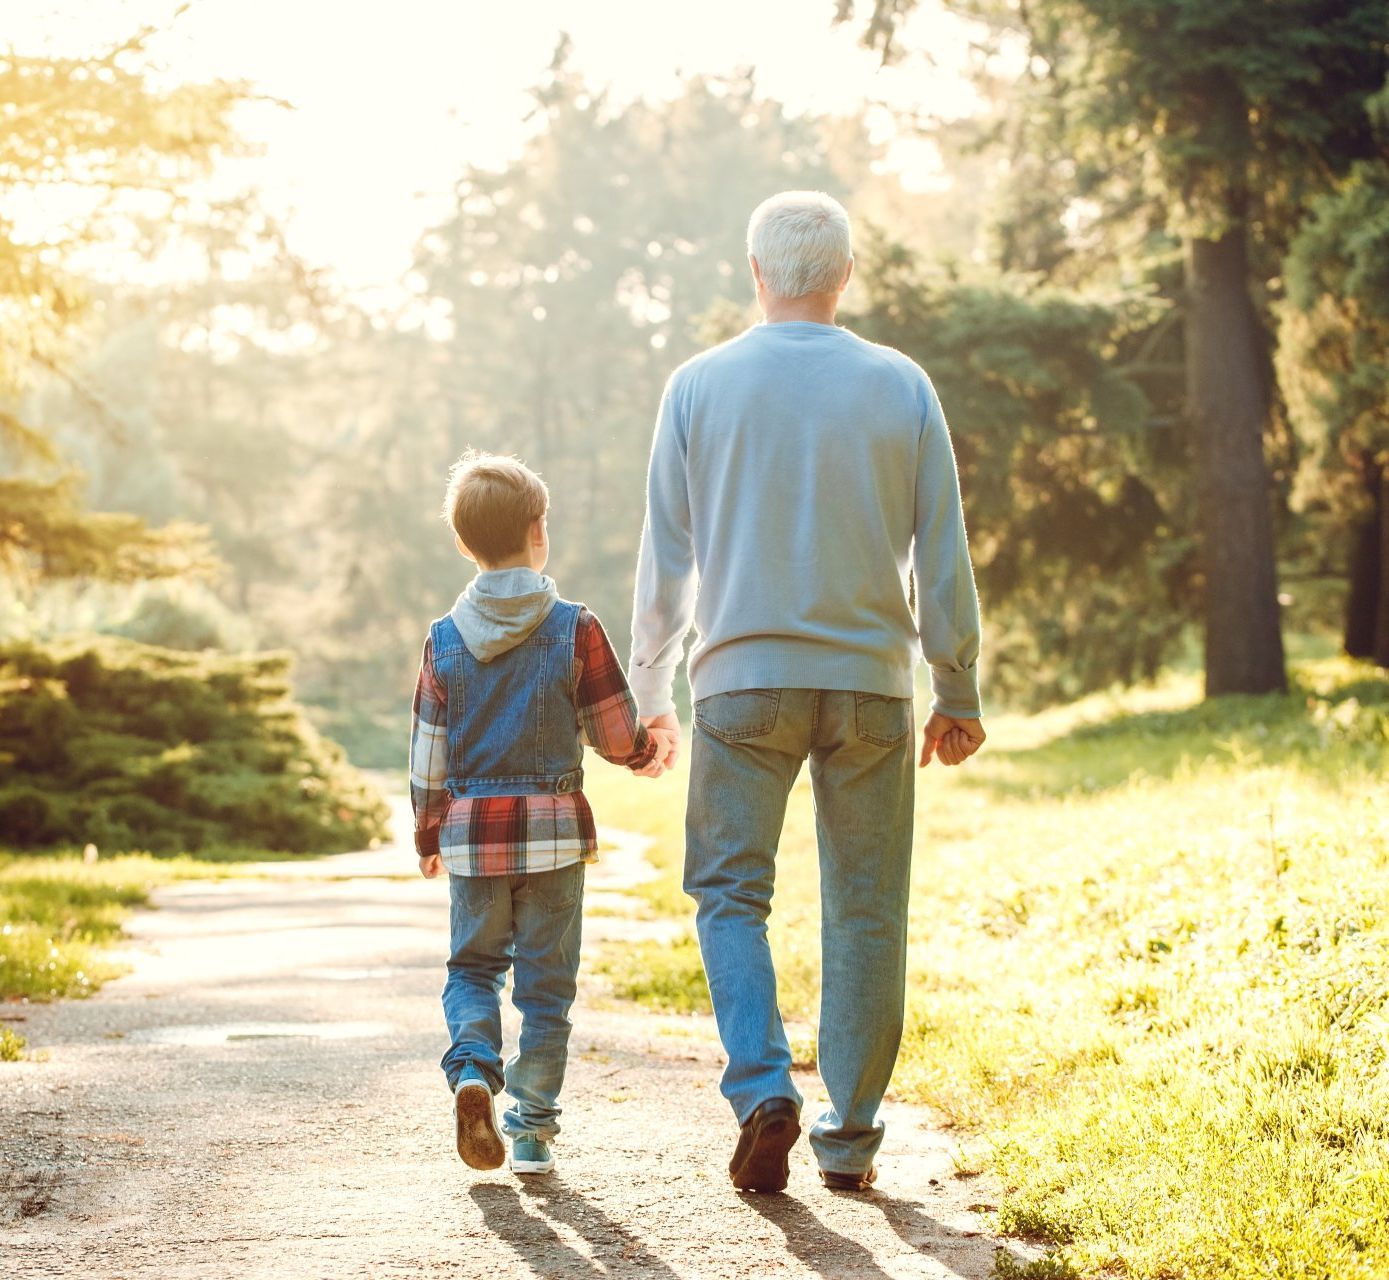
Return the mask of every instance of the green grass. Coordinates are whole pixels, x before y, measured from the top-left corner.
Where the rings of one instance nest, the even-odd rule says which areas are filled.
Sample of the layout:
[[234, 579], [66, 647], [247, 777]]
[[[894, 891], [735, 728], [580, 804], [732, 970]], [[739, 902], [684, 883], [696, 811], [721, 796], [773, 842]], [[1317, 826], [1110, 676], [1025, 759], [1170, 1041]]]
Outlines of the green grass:
[[218, 878], [239, 874], [233, 863], [271, 855], [227, 848], [201, 857], [156, 857], [146, 854], [121, 854], [86, 865], [76, 853], [35, 855], [0, 854], [0, 966], [0, 999], [44, 1000], [87, 995], [123, 970], [102, 954], [122, 937], [122, 924], [130, 909], [145, 904], [154, 887], [179, 880]]
[[[965, 768], [921, 774], [911, 917], [907, 1027], [894, 1091], [990, 1136], [1004, 1188], [998, 1225], [1051, 1242], [1055, 1267], [1147, 1277], [1385, 1276], [1389, 1270], [1389, 680], [1366, 667], [1327, 659], [1301, 664], [1290, 696], [1203, 701], [1191, 676], [1030, 716], [988, 719], [989, 746]], [[815, 1017], [819, 891], [807, 784], [795, 789], [780, 852], [772, 931], [786, 1015]], [[645, 894], [654, 905], [678, 902], [682, 775], [652, 783], [604, 774], [589, 788], [601, 821], [650, 831], [663, 875]], [[668, 973], [639, 996], [656, 1004], [694, 978]], [[669, 963], [697, 964], [684, 950]]]
[[621, 950], [600, 958], [597, 969], [608, 978], [615, 995], [664, 1012], [683, 1013], [707, 1012], [710, 1008], [709, 994], [696, 940], [691, 932], [672, 943], [647, 942], [623, 945]]

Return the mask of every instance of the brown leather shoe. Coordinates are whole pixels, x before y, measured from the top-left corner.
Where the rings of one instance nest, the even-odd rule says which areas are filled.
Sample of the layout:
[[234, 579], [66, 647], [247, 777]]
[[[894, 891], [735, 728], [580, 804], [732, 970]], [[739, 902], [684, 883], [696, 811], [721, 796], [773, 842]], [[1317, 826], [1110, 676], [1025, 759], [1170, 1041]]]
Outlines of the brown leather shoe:
[[877, 1178], [876, 1166], [871, 1166], [866, 1172], [860, 1174], [839, 1172], [821, 1169], [820, 1176], [825, 1186], [832, 1191], [859, 1192], [870, 1190]]
[[789, 1180], [788, 1153], [800, 1135], [799, 1110], [789, 1098], [773, 1098], [761, 1104], [742, 1127], [735, 1151], [729, 1166], [729, 1173], [734, 1186], [741, 1190], [776, 1192], [783, 1191]]

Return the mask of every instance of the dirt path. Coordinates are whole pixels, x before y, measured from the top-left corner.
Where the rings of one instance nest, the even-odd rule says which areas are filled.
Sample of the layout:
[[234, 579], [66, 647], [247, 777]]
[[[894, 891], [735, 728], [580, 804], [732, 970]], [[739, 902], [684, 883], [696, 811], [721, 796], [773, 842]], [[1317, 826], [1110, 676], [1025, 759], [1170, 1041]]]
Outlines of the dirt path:
[[[396, 849], [268, 869], [272, 878], [173, 886], [132, 922], [134, 972], [89, 1001], [32, 1008], [23, 1030], [48, 1059], [0, 1067], [0, 1250], [6, 1276], [161, 1277], [711, 1277], [987, 1277], [1000, 1242], [986, 1238], [972, 1206], [991, 1197], [982, 1180], [955, 1177], [950, 1143], [910, 1107], [891, 1107], [879, 1193], [836, 1197], [819, 1186], [805, 1143], [795, 1149], [789, 1195], [738, 1196], [723, 1172], [735, 1131], [717, 1088], [720, 1054], [709, 1019], [664, 1018], [612, 1001], [593, 974], [592, 955], [649, 926], [609, 913], [630, 900], [615, 890], [641, 870], [640, 847], [629, 840], [590, 878], [589, 971], [579, 1002], [556, 1175], [535, 1180], [469, 1172], [453, 1155], [449, 1099], [435, 1064], [444, 1046], [437, 1002], [446, 927], [446, 886], [397, 876], [414, 862]], [[801, 1082], [810, 1109], [821, 1090], [813, 1075]]]

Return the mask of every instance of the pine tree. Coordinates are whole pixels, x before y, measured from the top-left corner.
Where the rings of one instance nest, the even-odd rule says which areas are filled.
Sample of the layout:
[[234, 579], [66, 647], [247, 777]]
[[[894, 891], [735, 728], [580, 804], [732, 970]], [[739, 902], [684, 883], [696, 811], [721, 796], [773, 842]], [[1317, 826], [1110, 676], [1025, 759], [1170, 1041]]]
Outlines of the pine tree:
[[[1273, 691], [1286, 684], [1275, 573], [1270, 484], [1262, 440], [1272, 401], [1271, 338], [1261, 318], [1250, 259], [1252, 241], [1283, 246], [1310, 199], [1373, 147], [1363, 101], [1384, 82], [1388, 12], [1384, 0], [1177, 0], [964, 0], [953, 8], [996, 24], [1040, 64], [1079, 158], [1093, 166], [1111, 155], [1126, 164], [1137, 156], [1150, 189], [1161, 197], [1184, 248], [1187, 400], [1194, 433], [1193, 469], [1202, 546], [1208, 693]], [[888, 53], [915, 0], [874, 0], [865, 38]], [[840, 0], [840, 19], [853, 18], [854, 0]]]

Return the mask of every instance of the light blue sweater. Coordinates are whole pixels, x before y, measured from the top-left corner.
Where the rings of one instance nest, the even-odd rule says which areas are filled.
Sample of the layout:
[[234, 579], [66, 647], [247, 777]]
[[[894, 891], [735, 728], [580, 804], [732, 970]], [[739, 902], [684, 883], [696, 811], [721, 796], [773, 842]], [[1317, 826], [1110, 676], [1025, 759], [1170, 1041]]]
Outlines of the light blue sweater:
[[[935, 709], [960, 718], [980, 715], [976, 669], [979, 617], [951, 443], [939, 399], [923, 370], [902, 353], [864, 341], [842, 327], [806, 322], [763, 323], [684, 364], [671, 376], [662, 399], [650, 463], [647, 513], [638, 566], [629, 679], [643, 716], [671, 711], [673, 681], [692, 620], [698, 627], [688, 669], [695, 699], [738, 689], [773, 687], [822, 688], [911, 697], [918, 642], [930, 666]], [[908, 603], [908, 566], [914, 566], [917, 602], [915, 622]]]

